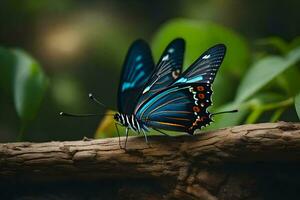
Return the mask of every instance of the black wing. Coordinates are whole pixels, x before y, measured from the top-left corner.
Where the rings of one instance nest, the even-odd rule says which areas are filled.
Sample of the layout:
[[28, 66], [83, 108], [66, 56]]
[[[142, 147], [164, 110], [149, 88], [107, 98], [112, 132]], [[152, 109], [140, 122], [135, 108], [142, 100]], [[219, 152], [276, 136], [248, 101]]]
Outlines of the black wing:
[[223, 44], [217, 44], [206, 51], [184, 72], [178, 78], [172, 85], [176, 85], [194, 83], [205, 83], [212, 84], [215, 78], [217, 72], [224, 58], [226, 51], [226, 46]]
[[137, 99], [141, 91], [149, 79], [154, 69], [154, 64], [151, 52], [149, 46], [145, 41], [141, 40], [136, 40], [129, 49], [124, 62], [120, 80], [118, 91], [118, 108], [119, 112], [126, 114], [132, 114], [137, 101]]
[[172, 41], [166, 48], [163, 53], [151, 77], [146, 84], [138, 101], [137, 106], [135, 110], [139, 109], [139, 105], [142, 105], [146, 101], [151, 98], [156, 94], [171, 85], [174, 81], [180, 74], [182, 70], [183, 60], [185, 48], [185, 41], [181, 38], [177, 38]]

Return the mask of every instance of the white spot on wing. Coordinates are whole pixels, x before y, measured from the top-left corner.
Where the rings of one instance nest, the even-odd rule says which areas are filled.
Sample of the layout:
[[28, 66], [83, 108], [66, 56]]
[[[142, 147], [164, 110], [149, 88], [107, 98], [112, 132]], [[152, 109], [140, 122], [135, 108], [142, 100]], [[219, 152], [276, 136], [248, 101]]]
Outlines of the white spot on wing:
[[210, 55], [207, 55], [203, 56], [203, 59], [207, 59], [210, 58]]
[[175, 50], [172, 48], [171, 47], [168, 51], [169, 53], [173, 53]]
[[168, 54], [162, 58], [162, 61], [165, 61], [169, 59], [169, 55]]
[[144, 89], [143, 94], [149, 91], [151, 87], [152, 86], [148, 86]]

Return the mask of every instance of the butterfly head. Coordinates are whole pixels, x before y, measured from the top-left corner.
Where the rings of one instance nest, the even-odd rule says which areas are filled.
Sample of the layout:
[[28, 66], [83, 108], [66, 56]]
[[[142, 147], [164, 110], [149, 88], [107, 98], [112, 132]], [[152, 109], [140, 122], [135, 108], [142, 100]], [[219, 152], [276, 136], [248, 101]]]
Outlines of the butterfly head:
[[114, 120], [118, 122], [122, 121], [121, 120], [121, 116], [120, 113], [116, 113], [115, 115], [114, 113]]

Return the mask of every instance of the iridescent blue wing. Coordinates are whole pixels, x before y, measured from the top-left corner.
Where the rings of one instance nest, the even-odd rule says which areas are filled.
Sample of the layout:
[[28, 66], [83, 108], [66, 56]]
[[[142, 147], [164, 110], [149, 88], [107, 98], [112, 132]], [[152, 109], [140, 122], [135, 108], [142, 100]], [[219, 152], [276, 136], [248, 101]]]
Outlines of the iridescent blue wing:
[[146, 101], [156, 94], [172, 84], [174, 81], [180, 74], [182, 70], [183, 61], [185, 46], [185, 41], [181, 38], [177, 38], [172, 41], [165, 49], [153, 73], [144, 88], [138, 101], [136, 109]]
[[136, 40], [129, 49], [124, 62], [120, 80], [118, 91], [118, 108], [119, 112], [126, 114], [132, 114], [135, 106], [137, 102], [137, 99], [142, 90], [149, 79], [154, 69], [154, 64], [151, 52], [149, 46], [145, 41], [141, 40]]
[[212, 92], [210, 84], [200, 83], [196, 83], [192, 84], [185, 84], [178, 86], [173, 86], [169, 87], [158, 94], [146, 102], [144, 104], [136, 113], [137, 118], [143, 121], [147, 127], [167, 130], [176, 131], [186, 132], [190, 134], [193, 134], [195, 130], [207, 125], [211, 122], [210, 113], [206, 110], [211, 104], [211, 96]]
[[211, 84], [214, 80], [217, 72], [224, 58], [226, 52], [226, 48], [224, 44], [217, 44], [206, 51], [184, 72], [178, 78], [173, 84], [173, 85], [177, 85], [189, 83], [207, 83]]

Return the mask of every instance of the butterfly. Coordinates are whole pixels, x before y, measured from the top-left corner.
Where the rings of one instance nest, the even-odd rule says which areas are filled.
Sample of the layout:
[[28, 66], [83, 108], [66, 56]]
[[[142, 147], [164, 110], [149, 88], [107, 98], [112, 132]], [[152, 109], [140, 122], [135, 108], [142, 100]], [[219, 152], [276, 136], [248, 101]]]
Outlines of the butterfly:
[[[208, 108], [212, 103], [212, 85], [219, 69], [225, 56], [226, 48], [225, 44], [217, 44], [207, 50], [197, 59], [183, 72], [182, 71], [185, 47], [185, 41], [181, 38], [176, 38], [168, 44], [156, 65], [154, 63], [149, 45], [144, 41], [140, 39], [133, 42], [129, 49], [124, 62], [118, 89], [118, 112], [114, 115], [115, 125], [119, 136], [118, 124], [126, 128], [126, 138], [124, 148], [126, 147], [129, 130], [143, 134], [148, 144], [147, 132], [153, 129], [163, 134], [168, 135], [161, 130], [185, 132], [193, 136], [195, 130], [207, 126], [213, 121], [211, 116], [223, 113], [237, 112], [237, 110], [228, 111], [216, 113], [209, 113]], [[97, 101], [91, 94], [91, 98]]]
[[[164, 51], [157, 65], [153, 67], [153, 62], [149, 62], [151, 55], [149, 48], [144, 41], [136, 41], [131, 47], [127, 55], [120, 81], [118, 93], [118, 112], [114, 116], [115, 121], [126, 128], [126, 142], [128, 135], [128, 131], [131, 130], [138, 133], [143, 133], [147, 142], [147, 132], [151, 128], [160, 132], [165, 133], [159, 130], [165, 130], [185, 132], [192, 135], [196, 129], [200, 129], [208, 125], [212, 122], [212, 116], [219, 113], [210, 114], [207, 109], [212, 103], [211, 97], [212, 95], [212, 85], [226, 53], [226, 48], [224, 44], [218, 44], [210, 48], [206, 51], [185, 71], [181, 74], [185, 47], [185, 42], [182, 38], [177, 38], [170, 43]], [[235, 110], [226, 112], [237, 112]]]

